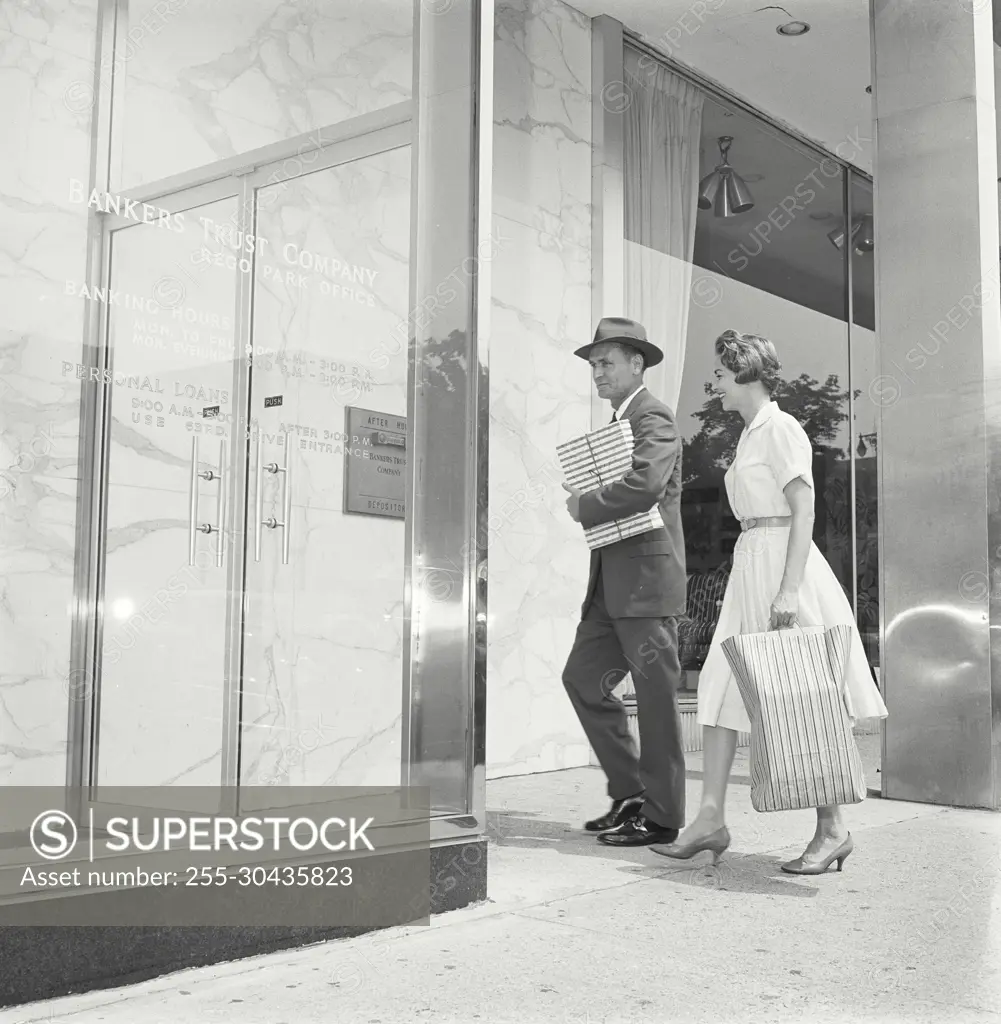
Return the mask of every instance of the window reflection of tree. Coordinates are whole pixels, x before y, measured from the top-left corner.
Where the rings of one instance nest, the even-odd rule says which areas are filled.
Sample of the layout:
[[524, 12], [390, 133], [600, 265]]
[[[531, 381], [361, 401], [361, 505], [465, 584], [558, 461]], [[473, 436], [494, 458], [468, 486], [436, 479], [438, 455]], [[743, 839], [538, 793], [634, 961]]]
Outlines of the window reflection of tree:
[[[421, 616], [432, 635], [435, 631], [434, 622], [455, 621], [464, 614], [464, 580], [468, 578], [469, 562], [475, 563], [479, 552], [456, 532], [456, 524], [462, 522], [470, 483], [467, 467], [474, 385], [485, 391], [490, 385], [486, 368], [476, 360], [468, 332], [457, 328], [446, 335], [428, 333], [421, 343], [418, 363], [412, 338], [409, 345], [409, 387], [419, 395], [412, 431], [415, 451], [423, 453], [415, 463], [417, 507], [410, 512], [420, 518], [421, 561], [436, 566], [436, 595], [426, 602]], [[455, 662], [432, 684], [420, 688], [420, 715], [415, 719], [411, 753], [419, 784], [431, 786], [434, 809], [455, 812], [464, 806], [464, 740], [469, 703], [466, 679], [471, 665]], [[477, 508], [487, 508], [488, 495], [487, 464], [480, 462], [477, 472]], [[479, 621], [473, 636], [481, 664], [485, 664], [486, 621]], [[485, 601], [487, 582], [477, 573], [475, 578], [480, 600]], [[476, 543], [486, 545], [489, 529], [481, 522]], [[433, 463], [437, 469], [429, 482], [423, 468]]]
[[[797, 419], [806, 431], [814, 451], [813, 475], [817, 497], [814, 538], [850, 596], [851, 581], [851, 544], [849, 452], [837, 443], [839, 434], [848, 419], [848, 391], [841, 389], [838, 374], [829, 374], [823, 383], [805, 373], [792, 380], [781, 382], [773, 396], [782, 409]], [[723, 477], [733, 458], [744, 425], [739, 415], [723, 411], [721, 400], [712, 394], [712, 383], [705, 384], [706, 399], [701, 410], [692, 414], [701, 423], [698, 431], [684, 442], [684, 520], [688, 556], [691, 570], [709, 570], [729, 562], [740, 528], [727, 502]]]

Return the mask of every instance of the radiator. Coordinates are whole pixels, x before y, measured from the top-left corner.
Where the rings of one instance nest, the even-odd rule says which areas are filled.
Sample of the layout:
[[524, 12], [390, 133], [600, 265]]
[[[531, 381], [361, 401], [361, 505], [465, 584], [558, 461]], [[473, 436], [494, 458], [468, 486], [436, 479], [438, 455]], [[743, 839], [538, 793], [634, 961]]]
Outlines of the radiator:
[[[697, 703], [693, 700], [680, 700], [679, 705], [681, 716], [683, 750], [687, 752], [696, 752], [703, 750], [702, 735], [702, 726], [698, 724], [696, 716]], [[639, 729], [636, 702], [625, 700], [624, 704], [627, 717], [627, 723], [630, 734], [639, 748]], [[750, 745], [750, 734], [741, 732], [738, 736], [738, 746], [745, 747]], [[594, 766], [600, 765], [592, 749], [590, 756], [590, 764]]]
[[[698, 752], [703, 749], [702, 736], [702, 728], [696, 721], [697, 702], [683, 699], [678, 703], [681, 716], [683, 751], [688, 752]], [[627, 724], [630, 734], [639, 748], [640, 743], [636, 701], [624, 700]], [[853, 730], [856, 735], [879, 735], [882, 727], [882, 719], [867, 719], [856, 722]], [[738, 747], [749, 747], [751, 740], [750, 733], [739, 732], [738, 737]], [[589, 763], [593, 766], [600, 766], [595, 753], [591, 749]]]

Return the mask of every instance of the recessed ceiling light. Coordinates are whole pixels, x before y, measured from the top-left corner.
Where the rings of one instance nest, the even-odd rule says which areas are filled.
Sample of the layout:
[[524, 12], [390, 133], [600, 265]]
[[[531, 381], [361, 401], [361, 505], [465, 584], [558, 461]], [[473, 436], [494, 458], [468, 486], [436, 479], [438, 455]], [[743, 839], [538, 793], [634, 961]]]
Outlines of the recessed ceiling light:
[[810, 31], [811, 26], [807, 23], [802, 21], [791, 21], [777, 27], [776, 32], [781, 35], [794, 37], [803, 35]]

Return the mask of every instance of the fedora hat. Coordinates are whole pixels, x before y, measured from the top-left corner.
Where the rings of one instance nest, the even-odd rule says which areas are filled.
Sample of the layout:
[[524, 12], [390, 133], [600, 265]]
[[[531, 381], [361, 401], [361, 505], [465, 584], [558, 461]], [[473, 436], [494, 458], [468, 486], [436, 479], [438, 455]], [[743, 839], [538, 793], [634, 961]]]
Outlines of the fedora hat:
[[607, 342], [620, 342], [632, 347], [643, 354], [646, 367], [657, 365], [664, 357], [662, 350], [647, 339], [645, 328], [635, 320], [619, 317], [606, 317], [601, 319], [591, 343], [576, 350], [574, 354], [588, 361], [592, 348], [596, 345]]

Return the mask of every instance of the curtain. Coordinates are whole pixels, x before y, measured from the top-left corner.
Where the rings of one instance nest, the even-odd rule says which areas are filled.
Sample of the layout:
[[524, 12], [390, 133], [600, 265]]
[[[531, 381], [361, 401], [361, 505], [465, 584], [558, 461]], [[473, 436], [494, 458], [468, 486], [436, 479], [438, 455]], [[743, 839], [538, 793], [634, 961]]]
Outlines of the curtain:
[[695, 237], [704, 92], [666, 68], [626, 47], [624, 63], [632, 100], [624, 114], [625, 236], [624, 245], [625, 315], [643, 324], [650, 340], [665, 352], [664, 362], [648, 371], [644, 380], [653, 394], [676, 412], [684, 365]]

